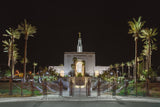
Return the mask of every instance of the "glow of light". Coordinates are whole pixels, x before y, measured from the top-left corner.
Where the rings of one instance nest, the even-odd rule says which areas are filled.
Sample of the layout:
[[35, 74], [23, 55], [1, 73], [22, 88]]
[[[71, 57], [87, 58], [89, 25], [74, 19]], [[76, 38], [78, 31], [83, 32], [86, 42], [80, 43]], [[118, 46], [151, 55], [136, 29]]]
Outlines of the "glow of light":
[[60, 72], [60, 76], [63, 77], [64, 77], [64, 71], [62, 69]]
[[82, 62], [79, 62], [76, 64], [77, 72], [80, 73], [82, 72]]
[[19, 70], [16, 70], [16, 74], [19, 74]]
[[110, 72], [111, 75], [113, 75], [113, 72]]
[[29, 74], [32, 74], [31, 70], [30, 72], [29, 70]]
[[95, 77], [98, 77], [99, 75], [99, 71], [97, 69], [95, 72]]

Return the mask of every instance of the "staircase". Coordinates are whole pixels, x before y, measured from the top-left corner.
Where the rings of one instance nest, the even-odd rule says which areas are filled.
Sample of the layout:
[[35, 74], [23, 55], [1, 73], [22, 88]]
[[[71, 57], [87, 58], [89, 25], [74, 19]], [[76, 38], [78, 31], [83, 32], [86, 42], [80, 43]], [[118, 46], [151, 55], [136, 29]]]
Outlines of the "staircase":
[[86, 96], [86, 87], [82, 88], [77, 88], [75, 87], [73, 91], [74, 93], [73, 92], [74, 95], [72, 96], [82, 96], [80, 97], [85, 96]]

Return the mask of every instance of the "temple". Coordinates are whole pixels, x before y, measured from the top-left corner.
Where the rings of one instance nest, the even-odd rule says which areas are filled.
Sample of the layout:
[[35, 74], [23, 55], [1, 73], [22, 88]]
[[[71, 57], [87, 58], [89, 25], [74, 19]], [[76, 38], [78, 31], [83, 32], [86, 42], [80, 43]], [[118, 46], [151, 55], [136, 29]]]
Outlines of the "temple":
[[105, 71], [109, 69], [109, 66], [96, 66], [96, 59], [95, 54], [96, 56], [95, 52], [83, 52], [83, 48], [81, 34], [79, 31], [78, 36], [79, 36], [77, 46], [77, 52], [64, 52], [64, 66], [49, 66], [49, 69], [57, 70], [56, 71], [58, 74], [59, 72], [62, 77], [66, 75], [73, 76], [73, 75], [76, 76], [80, 75], [83, 76], [87, 75], [88, 76], [98, 76], [98, 75], [103, 73]]

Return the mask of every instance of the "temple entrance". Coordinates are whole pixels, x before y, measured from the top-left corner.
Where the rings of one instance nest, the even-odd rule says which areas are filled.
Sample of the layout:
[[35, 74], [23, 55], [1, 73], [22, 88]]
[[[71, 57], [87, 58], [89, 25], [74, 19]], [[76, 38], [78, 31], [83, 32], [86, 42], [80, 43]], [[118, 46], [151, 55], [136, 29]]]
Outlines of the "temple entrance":
[[75, 63], [76, 67], [75, 65], [75, 76], [78, 77], [84, 77], [85, 76], [84, 73], [85, 75], [84, 68], [84, 62], [80, 60], [77, 60]]
[[90, 77], [86, 76], [85, 73], [85, 61], [81, 59], [75, 58], [72, 60], [74, 61], [72, 65], [74, 72], [75, 75], [72, 77], [70, 77], [69, 84], [69, 95], [72, 96], [90, 96], [91, 87], [90, 83], [91, 85], [90, 81], [91, 83], [90, 79], [91, 81]]
[[91, 94], [91, 86], [90, 77], [73, 77], [69, 79], [71, 80], [70, 81], [69, 90], [70, 88], [69, 95], [72, 96], [82, 96], [80, 97], [85, 96], [90, 96]]

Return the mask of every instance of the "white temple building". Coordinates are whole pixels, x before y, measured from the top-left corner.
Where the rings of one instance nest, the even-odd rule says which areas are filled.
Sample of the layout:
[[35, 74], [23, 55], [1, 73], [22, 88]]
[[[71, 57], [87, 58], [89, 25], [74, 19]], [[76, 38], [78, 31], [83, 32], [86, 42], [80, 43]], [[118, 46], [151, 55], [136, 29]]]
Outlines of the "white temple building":
[[[75, 71], [75, 73], [82, 73], [82, 75], [87, 73], [88, 75], [92, 76], [96, 76], [103, 73], [105, 71], [109, 69], [109, 66], [96, 66], [96, 56], [95, 52], [83, 52], [83, 48], [82, 43], [81, 33], [79, 31], [79, 35], [77, 47], [77, 52], [64, 52], [64, 66], [49, 66], [49, 70], [50, 69], [56, 70], [57, 73], [60, 73], [61, 76], [67, 75], [71, 74], [69, 73]], [[75, 65], [73, 69], [73, 64]], [[76, 59], [76, 62], [73, 61]]]

